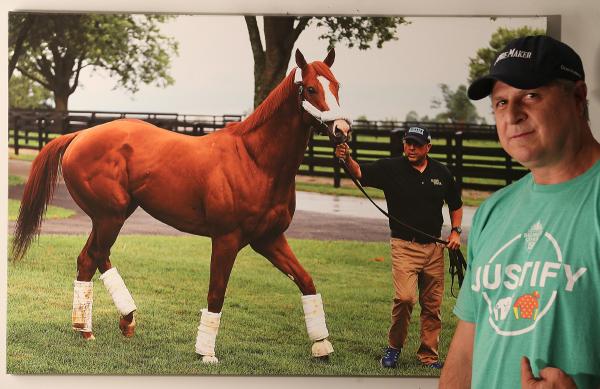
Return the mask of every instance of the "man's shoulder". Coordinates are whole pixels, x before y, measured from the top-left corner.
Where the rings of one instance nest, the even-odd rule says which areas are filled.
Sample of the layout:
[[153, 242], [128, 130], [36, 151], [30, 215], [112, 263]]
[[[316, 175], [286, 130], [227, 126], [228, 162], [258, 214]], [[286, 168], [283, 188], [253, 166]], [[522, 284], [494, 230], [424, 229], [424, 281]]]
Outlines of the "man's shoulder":
[[521, 191], [526, 189], [531, 182], [531, 173], [529, 173], [524, 176], [515, 182], [504, 187], [498, 190], [492, 194], [479, 206], [477, 212], [480, 213], [485, 213], [495, 209], [497, 205], [509, 202], [513, 199], [518, 198]]
[[428, 162], [434, 169], [450, 176], [452, 175], [451, 171], [450, 170], [446, 164], [442, 163], [442, 162], [430, 157], [428, 157]]
[[361, 167], [364, 166], [378, 166], [383, 167], [402, 166], [406, 165], [408, 162], [407, 158], [403, 156], [397, 156], [395, 157], [391, 157], [383, 158], [376, 160], [372, 162], [361, 163]]

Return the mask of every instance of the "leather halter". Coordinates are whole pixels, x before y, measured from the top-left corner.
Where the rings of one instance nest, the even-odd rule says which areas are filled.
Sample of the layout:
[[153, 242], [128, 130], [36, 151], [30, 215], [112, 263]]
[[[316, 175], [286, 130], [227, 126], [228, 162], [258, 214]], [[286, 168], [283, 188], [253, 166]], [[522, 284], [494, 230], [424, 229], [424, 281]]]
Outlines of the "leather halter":
[[307, 113], [315, 119], [316, 119], [319, 124], [321, 131], [325, 131], [330, 135], [327, 123], [340, 119], [346, 120], [351, 125], [351, 120], [348, 115], [340, 110], [322, 112], [312, 104], [308, 100], [304, 98], [304, 88], [302, 76], [302, 71], [299, 67], [295, 67], [294, 84], [298, 85], [298, 104], [299, 110]]

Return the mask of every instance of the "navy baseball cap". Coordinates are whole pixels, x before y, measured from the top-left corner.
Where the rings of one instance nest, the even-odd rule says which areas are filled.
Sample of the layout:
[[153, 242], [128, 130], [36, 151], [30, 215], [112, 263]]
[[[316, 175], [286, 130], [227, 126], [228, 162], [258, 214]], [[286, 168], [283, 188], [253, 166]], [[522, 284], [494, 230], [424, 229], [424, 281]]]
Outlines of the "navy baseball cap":
[[431, 141], [431, 137], [429, 133], [426, 129], [419, 127], [410, 127], [406, 132], [403, 139], [406, 140], [413, 140], [421, 145], [429, 144]]
[[555, 79], [566, 79], [574, 81], [584, 80], [585, 76], [581, 59], [577, 53], [569, 46], [548, 36], [539, 35], [519, 38], [510, 41], [498, 55], [491, 66], [488, 74], [474, 81], [468, 88], [468, 97], [473, 100], [479, 100], [489, 95], [493, 89], [494, 83], [498, 80], [518, 89], [532, 89], [540, 87]]

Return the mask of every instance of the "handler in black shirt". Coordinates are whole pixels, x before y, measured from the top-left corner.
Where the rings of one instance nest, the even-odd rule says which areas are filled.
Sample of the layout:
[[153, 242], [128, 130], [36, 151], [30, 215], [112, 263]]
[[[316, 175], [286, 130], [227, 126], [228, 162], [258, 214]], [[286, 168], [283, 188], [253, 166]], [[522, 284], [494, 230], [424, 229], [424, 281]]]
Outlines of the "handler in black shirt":
[[[349, 147], [345, 143], [336, 147], [336, 157], [345, 159], [350, 170], [364, 186], [371, 186], [384, 190], [389, 213], [399, 220], [432, 236], [440, 237], [443, 222], [442, 209], [444, 201], [448, 204], [452, 227], [448, 247], [452, 249], [459, 249], [462, 217], [462, 202], [455, 180], [446, 166], [427, 156], [431, 148], [431, 137], [425, 128], [411, 127], [404, 136], [404, 157], [380, 159], [374, 163], [360, 165], [350, 157]], [[417, 355], [422, 364], [439, 369], [444, 365], [439, 361], [438, 348], [441, 326], [441, 307], [444, 288], [444, 263], [443, 246], [402, 226], [390, 218], [392, 269], [395, 292], [392, 314], [392, 323], [388, 333], [389, 344], [381, 360], [381, 366], [388, 368], [395, 368], [407, 335], [412, 309], [417, 300], [416, 289], [418, 284], [421, 309], [421, 343]]]

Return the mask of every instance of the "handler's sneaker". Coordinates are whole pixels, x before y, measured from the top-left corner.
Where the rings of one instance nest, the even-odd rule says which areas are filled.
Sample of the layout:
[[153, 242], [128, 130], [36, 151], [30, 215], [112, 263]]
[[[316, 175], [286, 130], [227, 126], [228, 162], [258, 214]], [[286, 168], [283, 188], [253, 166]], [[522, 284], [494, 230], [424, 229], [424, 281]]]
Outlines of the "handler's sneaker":
[[442, 369], [444, 364], [443, 362], [437, 361], [436, 362], [430, 363], [422, 363], [423, 366], [435, 369]]
[[387, 347], [383, 356], [380, 361], [381, 366], [385, 368], [395, 368], [397, 365], [401, 350], [396, 349], [391, 347]]

